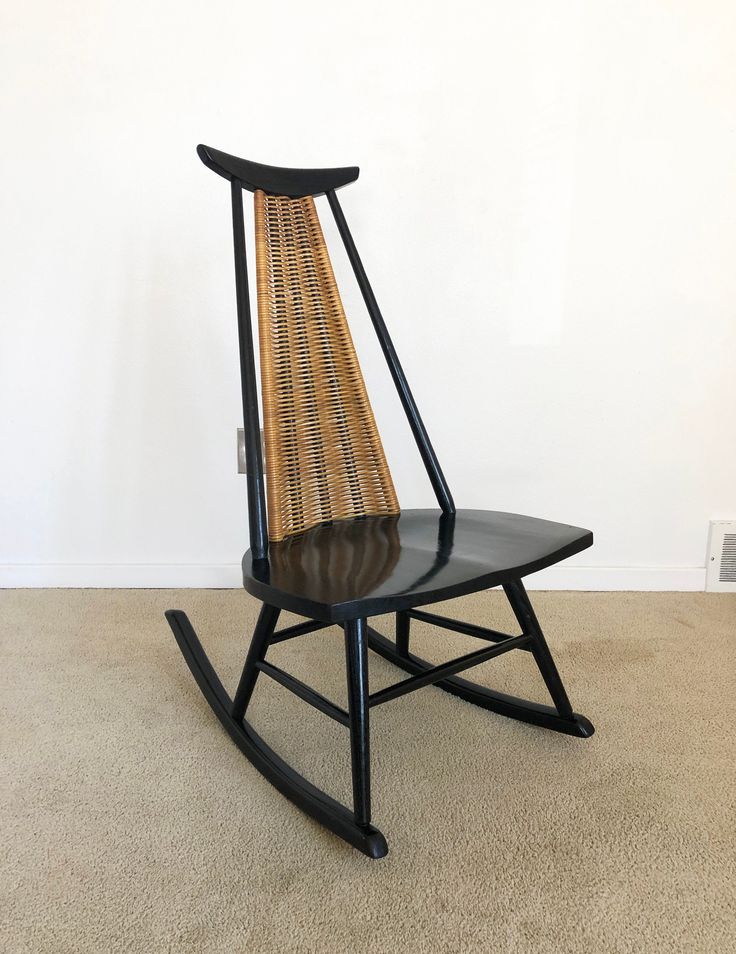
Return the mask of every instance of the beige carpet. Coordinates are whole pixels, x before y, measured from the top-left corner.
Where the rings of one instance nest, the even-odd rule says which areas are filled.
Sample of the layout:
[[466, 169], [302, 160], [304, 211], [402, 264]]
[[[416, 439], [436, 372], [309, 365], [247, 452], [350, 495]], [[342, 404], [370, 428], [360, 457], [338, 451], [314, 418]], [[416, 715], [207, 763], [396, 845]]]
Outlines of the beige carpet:
[[[496, 953], [736, 952], [735, 782], [736, 598], [727, 594], [532, 594], [575, 707], [597, 725], [591, 741], [571, 739], [487, 713], [431, 687], [373, 711], [374, 820], [389, 840], [389, 857], [371, 862], [301, 814], [256, 773], [220, 728], [190, 675], [162, 615], [168, 606], [186, 609], [228, 686], [237, 676], [257, 606], [248, 596], [234, 591], [7, 591], [0, 593], [2, 788], [0, 875], [0, 950], [5, 954], [87, 952], [195, 952], [199, 954], [482, 952]], [[264, 678], [254, 696], [254, 722], [269, 742], [339, 798], [348, 797], [347, 731]], [[272, 657], [344, 704], [344, 658], [341, 634], [334, 628], [274, 648]], [[479, 680], [545, 698], [528, 654], [512, 654], [475, 670]], [[472, 621], [513, 627], [500, 595], [495, 592], [445, 605], [445, 609]], [[469, 649], [474, 642], [417, 625], [417, 644], [438, 660]], [[400, 672], [371, 654], [372, 689], [398, 678]]]

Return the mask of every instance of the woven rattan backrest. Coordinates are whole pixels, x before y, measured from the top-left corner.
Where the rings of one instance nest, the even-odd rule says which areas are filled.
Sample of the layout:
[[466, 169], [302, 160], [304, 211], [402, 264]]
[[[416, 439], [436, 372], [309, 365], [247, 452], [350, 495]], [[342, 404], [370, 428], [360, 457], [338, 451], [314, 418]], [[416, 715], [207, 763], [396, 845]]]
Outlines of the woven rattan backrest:
[[260, 354], [270, 541], [276, 542], [327, 521], [371, 515], [397, 514], [400, 509], [358, 362], [312, 196], [292, 198], [255, 191], [256, 250]]

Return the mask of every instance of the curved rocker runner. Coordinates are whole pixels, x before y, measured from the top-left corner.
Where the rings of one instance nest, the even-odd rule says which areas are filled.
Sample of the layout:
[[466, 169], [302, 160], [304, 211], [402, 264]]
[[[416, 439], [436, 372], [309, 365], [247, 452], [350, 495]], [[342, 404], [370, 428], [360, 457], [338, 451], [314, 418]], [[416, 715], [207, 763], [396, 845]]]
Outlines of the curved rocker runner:
[[[165, 614], [183, 655], [212, 710], [243, 754], [279, 791], [323, 825], [370, 857], [381, 858], [388, 850], [383, 834], [371, 824], [369, 710], [424, 686], [434, 685], [482, 708], [528, 723], [585, 739], [594, 733], [590, 721], [574, 712], [521, 579], [593, 545], [588, 530], [526, 516], [491, 511], [457, 510], [353, 241], [335, 191], [358, 178], [356, 167], [312, 170], [283, 169], [250, 162], [204, 146], [197, 147], [202, 162], [231, 183], [239, 343], [245, 434], [250, 546], [243, 559], [244, 588], [263, 603], [236, 691], [229, 697], [185, 613], [175, 609]], [[401, 510], [356, 355], [317, 214], [314, 196], [326, 195], [438, 503], [437, 510]], [[342, 805], [297, 773], [258, 735], [245, 717], [259, 674], [266, 675], [348, 729], [353, 783], [353, 808]], [[333, 625], [344, 629], [348, 704], [345, 710], [266, 658], [270, 646]], [[458, 676], [460, 672], [513, 650], [530, 653], [543, 677], [553, 705], [544, 705], [487, 689]], [[419, 607], [502, 585], [521, 631], [515, 635], [429, 613]], [[479, 639], [482, 648], [436, 666], [409, 651], [412, 619]], [[255, 192], [256, 260], [266, 491], [248, 286], [242, 190]], [[368, 676], [368, 648], [410, 674], [393, 685], [370, 694]], [[371, 616], [395, 613], [395, 638], [391, 641], [368, 624]], [[305, 617], [305, 621], [280, 630], [275, 629], [282, 609]]]

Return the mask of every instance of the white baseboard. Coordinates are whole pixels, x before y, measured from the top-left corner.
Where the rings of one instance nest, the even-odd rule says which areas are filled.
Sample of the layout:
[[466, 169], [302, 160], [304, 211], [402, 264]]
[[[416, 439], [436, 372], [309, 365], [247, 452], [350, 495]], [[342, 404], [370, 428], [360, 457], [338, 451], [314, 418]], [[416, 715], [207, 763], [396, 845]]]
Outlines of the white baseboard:
[[[0, 564], [0, 588], [239, 588], [242, 584], [240, 564]], [[566, 565], [562, 564], [547, 569], [524, 579], [528, 589], [543, 590], [618, 591], [703, 591], [705, 587], [705, 567], [606, 567]]]
[[234, 564], [21, 564], [0, 566], [0, 588], [236, 588], [242, 586], [241, 566]]

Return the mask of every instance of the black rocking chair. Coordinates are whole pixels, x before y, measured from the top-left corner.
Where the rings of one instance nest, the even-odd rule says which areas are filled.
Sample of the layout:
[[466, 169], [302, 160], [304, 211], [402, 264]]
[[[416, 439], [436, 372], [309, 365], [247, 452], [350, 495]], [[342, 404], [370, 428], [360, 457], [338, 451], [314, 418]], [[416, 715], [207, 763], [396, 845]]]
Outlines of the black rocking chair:
[[[180, 648], [209, 705], [242, 753], [274, 786], [307, 813], [371, 858], [387, 854], [385, 836], [371, 824], [369, 710], [423, 686], [433, 685], [491, 712], [585, 739], [595, 731], [589, 720], [573, 711], [521, 578], [588, 548], [594, 540], [589, 530], [525, 516], [491, 511], [457, 510], [409, 387], [334, 190], [358, 179], [358, 168], [299, 170], [262, 166], [201, 145], [197, 151], [204, 164], [231, 183], [237, 306], [245, 436], [250, 543], [242, 564], [245, 590], [263, 603], [234, 697], [227, 694], [185, 613], [172, 609], [165, 614]], [[351, 339], [314, 204], [314, 197], [325, 194], [329, 203], [440, 509], [400, 510]], [[347, 808], [303, 778], [265, 743], [245, 718], [258, 675], [262, 672], [350, 730], [354, 808]], [[265, 659], [270, 646], [335, 624], [345, 629], [348, 711]], [[544, 705], [480, 687], [456, 674], [511, 650], [529, 651], [539, 668], [554, 705]], [[522, 633], [513, 635], [433, 614], [417, 607], [497, 586], [504, 589]], [[257, 289], [267, 487], [264, 476], [247, 275], [242, 189], [255, 193]], [[483, 640], [483, 648], [436, 666], [409, 651], [411, 619]], [[388, 688], [369, 693], [368, 648], [411, 674]], [[396, 613], [395, 642], [368, 626], [369, 616]], [[305, 622], [276, 630], [282, 609], [305, 617]]]

